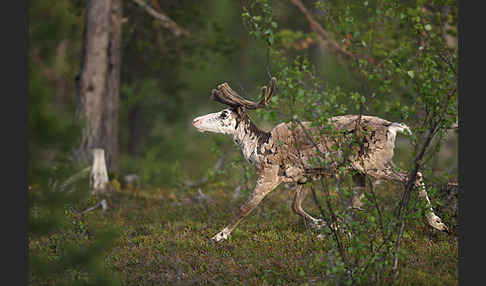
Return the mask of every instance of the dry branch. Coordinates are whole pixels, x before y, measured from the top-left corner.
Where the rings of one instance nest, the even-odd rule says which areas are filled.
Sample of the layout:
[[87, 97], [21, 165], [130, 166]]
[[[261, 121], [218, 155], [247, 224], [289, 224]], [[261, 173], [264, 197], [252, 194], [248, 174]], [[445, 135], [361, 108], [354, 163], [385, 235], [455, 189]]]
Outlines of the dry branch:
[[186, 30], [182, 28], [175, 22], [159, 9], [159, 11], [157, 11], [145, 3], [144, 1], [140, 0], [131, 0], [134, 2], [142, 8], [149, 14], [153, 17], [159, 20], [165, 28], [171, 31], [175, 36], [179, 37], [180, 35], [189, 36], [189, 32]]
[[[311, 30], [317, 34], [320, 38], [322, 45], [333, 51], [345, 56], [353, 59], [357, 59], [361, 57], [347, 51], [341, 46], [336, 42], [330, 39], [328, 32], [314, 19], [311, 14], [300, 0], [290, 0], [290, 2], [296, 6], [305, 17], [309, 23]], [[375, 61], [369, 56], [363, 56], [368, 62], [372, 63]]]
[[[65, 181], [64, 181], [60, 187], [60, 188], [61, 191], [65, 191], [67, 187], [68, 187], [74, 183], [82, 178], [89, 176], [91, 172], [92, 167], [90, 166], [88, 167], [87, 167], [70, 177]], [[74, 190], [75, 189], [71, 189], [67, 192], [70, 192]]]
[[[208, 176], [206, 176], [194, 182], [189, 180], [184, 182], [184, 186], [187, 187], [196, 187], [200, 186], [204, 184], [208, 181]], [[215, 172], [222, 168], [226, 158], [226, 155], [223, 153], [221, 157], [217, 162], [213, 168], [213, 172]]]

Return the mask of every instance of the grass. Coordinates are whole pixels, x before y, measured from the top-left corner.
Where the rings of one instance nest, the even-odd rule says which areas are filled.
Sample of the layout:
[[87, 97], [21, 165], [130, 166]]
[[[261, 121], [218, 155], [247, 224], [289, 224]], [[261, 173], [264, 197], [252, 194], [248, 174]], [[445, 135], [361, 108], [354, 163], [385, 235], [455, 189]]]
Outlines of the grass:
[[[326, 271], [331, 243], [316, 238], [316, 233], [307, 228], [300, 217], [294, 214], [290, 208], [293, 196], [292, 191], [281, 187], [267, 196], [261, 205], [256, 209], [240, 224], [227, 241], [220, 243], [211, 242], [210, 238], [228, 224], [237, 213], [244, 197], [232, 200], [233, 191], [210, 187], [203, 191], [211, 197], [211, 201], [198, 201], [196, 190], [158, 189], [122, 190], [111, 197], [111, 209], [104, 214], [100, 209], [79, 217], [71, 214], [73, 223], [71, 230], [36, 239], [31, 239], [29, 245], [31, 253], [40, 254], [55, 261], [64, 242], [69, 241], [88, 246], [99, 230], [109, 227], [116, 227], [121, 230], [121, 234], [111, 249], [104, 254], [103, 266], [105, 270], [116, 274], [122, 285], [333, 285]], [[408, 254], [400, 263], [400, 275], [395, 285], [458, 285], [457, 259], [458, 253], [458, 235], [433, 232], [423, 221], [411, 226], [404, 238], [403, 245]], [[68, 270], [47, 278], [32, 277], [31, 285], [57, 285], [57, 281], [77, 281], [83, 278], [82, 272]], [[312, 214], [317, 215], [317, 209], [309, 197], [303, 206]], [[392, 194], [377, 192], [379, 196], [399, 197], [397, 193]]]

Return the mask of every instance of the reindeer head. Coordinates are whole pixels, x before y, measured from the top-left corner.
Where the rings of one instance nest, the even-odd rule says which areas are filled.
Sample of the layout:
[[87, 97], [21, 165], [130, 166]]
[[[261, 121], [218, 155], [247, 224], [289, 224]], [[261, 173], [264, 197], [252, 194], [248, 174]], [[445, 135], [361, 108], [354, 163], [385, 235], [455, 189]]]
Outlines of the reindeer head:
[[236, 128], [237, 124], [238, 113], [232, 108], [228, 108], [218, 112], [212, 113], [195, 118], [192, 123], [194, 127], [196, 127], [199, 132], [210, 132], [226, 134], [232, 134]]
[[270, 81], [268, 89], [266, 86], [262, 87], [262, 97], [259, 103], [247, 100], [243, 98], [239, 95], [226, 83], [218, 85], [217, 89], [213, 89], [210, 98], [231, 107], [227, 108], [215, 113], [212, 113], [195, 118], [192, 123], [200, 132], [210, 132], [226, 134], [233, 134], [241, 121], [242, 120], [248, 117], [246, 110], [249, 109], [253, 109], [264, 108], [269, 103], [272, 96], [273, 96], [276, 80], [274, 77]]

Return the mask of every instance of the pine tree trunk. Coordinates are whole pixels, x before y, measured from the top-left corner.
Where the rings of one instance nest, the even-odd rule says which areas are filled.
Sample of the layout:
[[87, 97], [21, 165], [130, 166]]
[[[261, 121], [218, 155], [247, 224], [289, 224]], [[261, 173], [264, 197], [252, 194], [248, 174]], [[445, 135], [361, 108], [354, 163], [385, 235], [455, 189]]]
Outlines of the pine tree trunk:
[[77, 118], [84, 121], [84, 127], [80, 146], [75, 153], [76, 161], [85, 163], [90, 161], [91, 150], [95, 148], [105, 149], [107, 165], [110, 170], [117, 170], [118, 138], [118, 112], [120, 84], [121, 50], [122, 0], [87, 0], [85, 23], [83, 38], [83, 50], [78, 88], [78, 95], [80, 103], [77, 113]]
[[120, 89], [121, 50], [122, 24], [123, 11], [122, 0], [112, 0], [110, 23], [110, 37], [108, 55], [108, 66], [107, 85], [105, 105], [105, 112], [106, 120], [104, 121], [105, 127], [105, 142], [108, 155], [107, 165], [110, 170], [116, 170], [118, 167], [118, 146], [119, 142], [118, 137], [118, 112]]

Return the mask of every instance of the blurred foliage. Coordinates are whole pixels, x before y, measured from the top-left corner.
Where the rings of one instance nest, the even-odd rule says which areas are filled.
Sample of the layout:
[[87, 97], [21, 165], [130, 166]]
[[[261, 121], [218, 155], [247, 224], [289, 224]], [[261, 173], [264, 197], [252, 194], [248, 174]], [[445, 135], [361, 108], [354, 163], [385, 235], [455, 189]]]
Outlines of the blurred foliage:
[[45, 171], [47, 179], [41, 180], [29, 187], [29, 279], [31, 285], [120, 285], [119, 278], [105, 267], [104, 262], [105, 255], [113, 246], [120, 234], [118, 230], [112, 226], [95, 227], [87, 224], [81, 214], [76, 209], [84, 207], [89, 204], [94, 204], [96, 197], [88, 197], [88, 178], [89, 172], [81, 172], [84, 176], [71, 176], [78, 171], [69, 167], [55, 167]]
[[[70, 150], [79, 138], [80, 124], [74, 121], [74, 81], [70, 82], [65, 78], [73, 79], [78, 65], [77, 61], [79, 56], [76, 52], [81, 47], [78, 39], [81, 35], [79, 8], [72, 2], [46, 1], [36, 1], [30, 4], [30, 41], [29, 64], [29, 124], [30, 128], [29, 137], [29, 178], [33, 181], [45, 175], [45, 171], [54, 161], [67, 162]], [[65, 61], [57, 63], [57, 45], [64, 40], [69, 41], [69, 47], [66, 51]], [[62, 80], [67, 82], [66, 94], [58, 95], [65, 92], [57, 89], [58, 85]], [[60, 107], [59, 97], [65, 98]]]
[[[241, 25], [238, 3], [211, 1], [196, 3], [189, 1], [160, 1], [160, 8], [179, 25], [190, 32], [189, 37], [176, 37], [132, 1], [125, 1], [124, 6], [125, 23], [123, 28], [119, 134], [120, 138], [120, 173], [139, 173], [144, 179], [145, 183], [155, 185], [169, 185], [174, 184], [172, 166], [177, 160], [181, 166], [180, 170], [193, 177], [201, 176], [217, 159], [205, 152], [199, 152], [213, 144], [213, 139], [197, 134], [190, 124], [192, 118], [218, 106], [208, 100], [210, 89], [223, 81], [237, 80], [242, 86], [262, 76], [263, 70], [248, 69], [242, 77], [239, 60], [258, 61], [262, 56], [254, 46], [242, 50], [241, 43], [245, 41], [247, 32]], [[81, 122], [73, 121], [77, 103], [75, 78], [79, 73], [85, 1], [64, 2], [41, 0], [30, 6], [31, 27], [30, 32], [31, 45], [30, 54], [30, 125], [32, 131], [30, 135], [30, 163], [31, 179], [41, 174], [45, 167], [58, 161], [65, 163], [69, 162], [70, 150], [79, 142]], [[63, 56], [61, 45], [68, 45]]]

